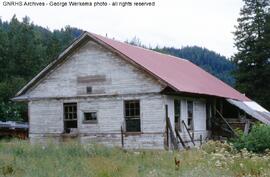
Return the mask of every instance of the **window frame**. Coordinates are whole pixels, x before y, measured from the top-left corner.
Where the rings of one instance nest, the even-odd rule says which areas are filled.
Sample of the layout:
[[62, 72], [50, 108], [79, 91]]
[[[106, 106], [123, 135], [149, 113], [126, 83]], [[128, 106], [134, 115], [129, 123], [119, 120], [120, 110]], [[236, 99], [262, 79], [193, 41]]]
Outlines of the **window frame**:
[[[77, 103], [75, 102], [71, 102], [73, 103], [63, 103], [63, 112], [64, 116], [63, 120], [66, 121], [73, 121], [78, 120], [78, 110]], [[72, 105], [73, 107], [71, 111], [69, 110]], [[75, 105], [76, 109], [75, 112], [73, 109]], [[70, 119], [69, 117], [71, 113], [72, 116], [71, 117]], [[73, 116], [74, 116], [75, 113], [76, 117], [77, 118], [72, 117]], [[68, 111], [66, 113], [66, 109], [67, 107]], [[66, 118], [66, 114], [68, 115]], [[67, 118], [68, 116], [68, 120]]]
[[[174, 118], [175, 128], [178, 128], [178, 131], [181, 132], [182, 132], [182, 121], [181, 112], [182, 112], [181, 108], [182, 102], [180, 98], [175, 98], [174, 101]], [[178, 104], [179, 108], [178, 106], [179, 111], [179, 115], [177, 116], [179, 116], [178, 120], [179, 118], [178, 123], [178, 125], [176, 125], [177, 121], [176, 123], [176, 102], [180, 103]]]
[[[98, 111], [91, 110], [89, 111], [83, 111], [83, 122], [82, 120], [83, 124], [98, 124]], [[95, 113], [96, 115], [96, 120], [86, 120], [85, 118], [85, 114], [87, 114], [88, 113]]]
[[93, 87], [91, 86], [87, 86], [86, 89], [86, 94], [92, 94], [93, 92]]
[[[63, 125], [64, 125], [63, 129], [64, 133], [71, 133], [70, 130], [71, 129], [73, 128], [76, 129], [78, 128], [78, 106], [77, 102], [64, 102], [63, 105]], [[70, 122], [73, 122], [75, 126], [74, 127], [70, 127], [72, 123]], [[71, 118], [70, 117], [69, 119], [70, 115], [72, 115]], [[76, 115], [76, 118], [74, 118], [75, 116], [73, 115]], [[75, 106], [75, 110], [74, 108]], [[67, 112], [66, 110], [67, 108]], [[70, 110], [71, 108], [71, 112]]]
[[[141, 117], [141, 103], [139, 99], [127, 99], [129, 100], [124, 100], [123, 103], [123, 112], [124, 118], [125, 132], [130, 133], [140, 133], [142, 132]], [[139, 105], [138, 110], [139, 114], [137, 115], [131, 116], [127, 116], [126, 113], [127, 113], [126, 110], [126, 103], [129, 102], [135, 102], [135, 106], [137, 101]], [[128, 118], [130, 120], [139, 120], [139, 125], [138, 129], [139, 129], [138, 131], [128, 130], [127, 126], [127, 122]], [[136, 105], [134, 108], [135, 110], [134, 114], [136, 111]]]
[[[194, 129], [194, 100], [187, 100], [186, 105], [187, 103], [187, 126], [188, 130], [189, 130], [193, 131]], [[189, 113], [189, 101], [191, 103], [192, 107], [192, 114], [191, 121], [191, 125], [189, 125], [189, 118], [190, 120]]]

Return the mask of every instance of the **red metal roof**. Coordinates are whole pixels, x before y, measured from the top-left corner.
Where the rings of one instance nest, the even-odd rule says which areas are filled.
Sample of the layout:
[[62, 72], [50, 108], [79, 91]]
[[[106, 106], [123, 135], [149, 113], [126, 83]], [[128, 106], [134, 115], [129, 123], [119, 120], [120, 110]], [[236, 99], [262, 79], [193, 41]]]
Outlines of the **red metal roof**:
[[173, 56], [163, 54], [150, 50], [139, 47], [134, 46], [91, 33], [89, 34], [92, 35], [99, 40], [100, 40], [121, 53], [151, 73], [179, 91], [184, 92], [199, 94], [209, 95], [221, 97], [234, 99], [244, 101], [251, 100], [233, 88], [189, 61], [185, 59], [178, 58]]

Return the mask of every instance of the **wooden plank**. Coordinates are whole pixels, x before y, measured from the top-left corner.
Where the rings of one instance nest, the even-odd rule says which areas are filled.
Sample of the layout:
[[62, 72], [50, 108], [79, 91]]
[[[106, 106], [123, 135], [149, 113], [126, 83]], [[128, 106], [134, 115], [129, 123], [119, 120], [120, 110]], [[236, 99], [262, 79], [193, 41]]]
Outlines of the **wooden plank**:
[[[170, 119], [168, 116], [166, 117], [167, 133], [167, 137], [168, 137], [167, 141], [169, 142], [169, 137], [171, 141], [174, 149], [178, 149], [178, 147], [177, 143], [176, 138], [173, 132], [174, 132], [170, 121]], [[166, 114], [167, 116], [168, 114], [168, 105], [165, 105], [166, 110]], [[167, 144], [169, 148], [169, 143], [167, 143]]]
[[77, 78], [77, 82], [80, 83], [92, 83], [101, 82], [105, 82], [106, 80], [106, 75], [90, 75], [86, 76], [78, 76]]
[[185, 149], [186, 147], [186, 146], [178, 131], [179, 130], [175, 130], [177, 138], [178, 137], [180, 141], [180, 142]]
[[236, 133], [230, 125], [219, 111], [216, 109], [216, 111], [220, 117], [225, 123], [229, 128], [230, 130], [233, 134], [233, 135], [237, 136], [237, 134]]
[[123, 149], [124, 147], [124, 137], [123, 126], [121, 126], [121, 143]]

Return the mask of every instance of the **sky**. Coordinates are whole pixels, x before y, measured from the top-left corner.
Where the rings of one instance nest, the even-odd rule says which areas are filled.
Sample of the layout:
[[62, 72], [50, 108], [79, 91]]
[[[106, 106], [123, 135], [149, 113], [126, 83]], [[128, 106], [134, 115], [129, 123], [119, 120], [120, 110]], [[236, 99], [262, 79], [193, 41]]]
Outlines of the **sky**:
[[[105, 36], [107, 34], [108, 37], [121, 41], [130, 40], [135, 36], [139, 38], [144, 45], [154, 47], [157, 45], [161, 47], [164, 46], [180, 48], [187, 45], [191, 46], [195, 45], [207, 48], [228, 57], [232, 56], [237, 51], [234, 47], [234, 37], [232, 33], [235, 29], [234, 26], [237, 25], [237, 19], [239, 16], [240, 9], [243, 5], [242, 0], [146, 0], [144, 1], [155, 2], [155, 7], [58, 7], [53, 6], [39, 7], [4, 6], [2, 0], [0, 3], [0, 16], [2, 20], [10, 20], [14, 14], [20, 19], [25, 16], [29, 16], [31, 20], [36, 24], [44, 27], [48, 27], [50, 30], [59, 29], [67, 25]], [[69, 2], [69, 0], [52, 0], [55, 2]], [[131, 2], [144, 0], [128, 0]], [[113, 0], [121, 2], [124, 0]], [[75, 1], [84, 1], [82, 0], [72, 0]], [[102, 1], [113, 2], [109, 0]], [[39, 0], [44, 2], [47, 0]], [[100, 2], [103, 0], [95, 0]], [[94, 2], [94, 0], [87, 0], [90, 1]]]

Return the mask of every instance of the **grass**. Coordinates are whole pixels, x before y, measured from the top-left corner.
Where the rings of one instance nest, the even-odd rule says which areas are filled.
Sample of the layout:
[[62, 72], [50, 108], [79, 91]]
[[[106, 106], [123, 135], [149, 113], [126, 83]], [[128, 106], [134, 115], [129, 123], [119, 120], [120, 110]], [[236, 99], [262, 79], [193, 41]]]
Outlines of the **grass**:
[[[26, 141], [13, 140], [11, 141], [0, 141], [0, 176], [29, 177], [121, 177], [135, 177], [139, 176], [154, 177], [166, 176], [167, 177], [173, 176], [190, 177], [224, 177], [265, 176], [270, 176], [270, 153], [261, 154], [261, 155], [251, 153], [244, 150], [237, 152], [229, 145], [211, 141], [206, 144], [200, 149], [187, 150], [178, 152], [158, 151], [128, 151], [117, 148], [111, 148], [93, 144], [78, 144], [74, 142], [59, 144], [54, 144], [50, 143], [46, 145], [37, 144], [33, 146]], [[175, 158], [180, 161], [179, 167], [175, 165]]]

